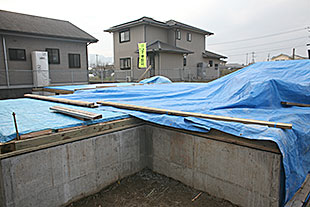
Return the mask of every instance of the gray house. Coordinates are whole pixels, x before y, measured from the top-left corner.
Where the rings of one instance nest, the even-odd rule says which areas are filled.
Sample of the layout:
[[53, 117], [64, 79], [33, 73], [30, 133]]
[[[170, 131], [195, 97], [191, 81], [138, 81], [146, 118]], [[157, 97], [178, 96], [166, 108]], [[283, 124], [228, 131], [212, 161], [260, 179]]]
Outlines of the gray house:
[[143, 17], [137, 20], [114, 26], [104, 31], [113, 33], [114, 53], [114, 64], [116, 69], [117, 79], [137, 80], [145, 70], [138, 67], [138, 59], [137, 44], [143, 42], [147, 42], [147, 48], [148, 64], [152, 65], [152, 69], [149, 73], [148, 76], [161, 75], [166, 76], [173, 80], [207, 80], [219, 77], [219, 65], [224, 63], [225, 56], [224, 56], [205, 50], [205, 37], [213, 34], [213, 33], [185, 24], [172, 20], [165, 22], [161, 22], [148, 17]]
[[33, 65], [31, 54], [34, 51], [46, 51], [48, 55], [49, 85], [65, 84], [76, 84], [88, 82], [87, 59], [87, 46], [91, 43], [97, 42], [98, 40], [84, 31], [67, 21], [22, 14], [0, 10], [0, 75], [0, 98], [21, 96], [23, 93], [31, 91], [32, 87], [34, 86]]

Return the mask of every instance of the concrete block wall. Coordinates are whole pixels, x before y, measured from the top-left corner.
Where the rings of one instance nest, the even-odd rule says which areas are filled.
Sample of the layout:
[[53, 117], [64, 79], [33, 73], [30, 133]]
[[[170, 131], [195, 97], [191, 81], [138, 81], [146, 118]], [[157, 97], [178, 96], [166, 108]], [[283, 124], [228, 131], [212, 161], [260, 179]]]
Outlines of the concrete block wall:
[[195, 188], [209, 193], [220, 198], [223, 198], [241, 206], [253, 207], [260, 206], [279, 206], [280, 198], [281, 180], [280, 182], [281, 155], [279, 154], [259, 150], [215, 140], [187, 134], [171, 130], [150, 126], [146, 126], [147, 137], [151, 146], [149, 151], [151, 159], [148, 166], [154, 171], [175, 179]]
[[0, 192], [0, 198], [3, 202], [2, 206], [12, 207], [55, 206], [59, 206], [70, 201], [95, 192], [120, 179], [137, 172], [144, 168], [144, 147], [141, 140], [144, 136], [144, 127], [141, 126], [112, 133], [62, 145], [7, 158], [1, 160], [2, 188], [2, 192]]

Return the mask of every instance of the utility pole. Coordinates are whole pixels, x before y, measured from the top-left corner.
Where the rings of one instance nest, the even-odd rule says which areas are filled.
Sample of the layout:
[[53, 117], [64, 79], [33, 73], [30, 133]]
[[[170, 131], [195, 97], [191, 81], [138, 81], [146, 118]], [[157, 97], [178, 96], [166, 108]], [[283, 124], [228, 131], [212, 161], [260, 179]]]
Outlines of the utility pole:
[[307, 44], [308, 53], [308, 57], [310, 60], [310, 43]]
[[295, 48], [293, 48], [292, 57], [293, 60], [295, 60]]
[[255, 56], [255, 52], [252, 52], [252, 63], [255, 63], [255, 58], [254, 60]]
[[270, 53], [268, 53], [267, 61], [270, 61]]
[[96, 54], [96, 68], [98, 68], [98, 54]]

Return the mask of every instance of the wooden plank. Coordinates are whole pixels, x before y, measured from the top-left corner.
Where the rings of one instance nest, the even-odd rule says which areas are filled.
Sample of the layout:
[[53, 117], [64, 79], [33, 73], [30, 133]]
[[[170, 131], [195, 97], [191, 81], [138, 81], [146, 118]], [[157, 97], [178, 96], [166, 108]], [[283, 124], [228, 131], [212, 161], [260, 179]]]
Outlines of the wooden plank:
[[285, 206], [288, 207], [299, 207], [310, 206], [309, 203], [310, 184], [310, 174], [308, 174], [303, 184], [302, 185], [294, 195], [291, 199], [292, 200], [289, 200]]
[[72, 94], [75, 92], [73, 91], [67, 90], [55, 89], [47, 88], [43, 88], [43, 91], [52, 92], [50, 93], [65, 94]]
[[293, 106], [306, 107], [310, 107], [310, 104], [297, 103], [289, 102], [281, 102], [282, 105], [289, 106]]
[[112, 102], [99, 101], [96, 103], [101, 104], [107, 106], [112, 106], [114, 107], [126, 109], [139, 111], [152, 113], [165, 114], [179, 116], [190, 117], [194, 117], [208, 119], [223, 121], [233, 122], [237, 122], [247, 124], [251, 124], [264, 125], [266, 126], [279, 128], [286, 129], [290, 129], [292, 128], [292, 124], [263, 121], [250, 119], [238, 118], [223, 116], [205, 114], [197, 113], [187, 112], [172, 110], [163, 109], [148, 107], [139, 106], [135, 105], [124, 104]]
[[67, 143], [96, 136], [102, 135], [108, 133], [138, 126], [145, 124], [138, 119], [134, 118], [126, 118], [124, 119], [118, 120], [86, 126], [74, 127], [67, 131], [64, 131], [47, 135], [40, 136], [30, 139], [15, 141], [8, 143], [3, 143], [0, 147], [0, 151], [4, 154], [0, 154], [0, 159], [1, 159], [36, 150]]
[[36, 99], [48, 101], [60, 103], [63, 103], [73, 105], [82, 106], [92, 108], [99, 107], [92, 102], [81, 101], [65, 99], [66, 98], [58, 98], [45, 96], [30, 94], [25, 94], [24, 97]]
[[140, 77], [137, 82], [139, 83], [144, 77], [146, 74], [152, 67], [150, 64], [149, 66], [145, 71]]
[[35, 132], [28, 133], [23, 135], [20, 135], [20, 138], [23, 139], [28, 139], [39, 136], [46, 135], [53, 133], [54, 132], [50, 129], [46, 129], [48, 130], [43, 130]]
[[89, 120], [98, 119], [102, 118], [102, 114], [99, 114], [86, 111], [75, 109], [65, 107], [57, 106], [52, 106], [54, 107], [50, 107], [50, 109], [56, 111], [56, 112], [68, 115], [75, 117], [77, 117]]

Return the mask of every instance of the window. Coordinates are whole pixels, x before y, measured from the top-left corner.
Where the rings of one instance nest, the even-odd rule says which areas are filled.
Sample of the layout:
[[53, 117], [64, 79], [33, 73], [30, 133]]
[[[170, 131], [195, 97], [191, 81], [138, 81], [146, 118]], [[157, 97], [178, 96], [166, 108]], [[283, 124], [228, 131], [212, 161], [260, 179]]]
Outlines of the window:
[[80, 54], [68, 54], [69, 58], [69, 68], [79, 68], [81, 67], [80, 62]]
[[191, 42], [192, 40], [192, 34], [191, 33], [187, 33], [187, 41]]
[[218, 70], [218, 64], [215, 64], [215, 70]]
[[209, 62], [209, 67], [213, 67], [213, 61], [211, 59]]
[[131, 69], [131, 58], [120, 58], [120, 69], [124, 70]]
[[130, 40], [130, 30], [126, 30], [126, 31], [119, 32], [119, 41], [120, 43], [125, 42], [131, 41]]
[[48, 53], [48, 63], [51, 64], [60, 64], [59, 51], [59, 49], [46, 48], [46, 50]]
[[9, 59], [15, 61], [15, 60], [18, 61], [26, 61], [26, 53], [25, 49], [13, 49], [9, 48]]
[[181, 40], [181, 32], [182, 31], [178, 30], [176, 32], [176, 39]]

